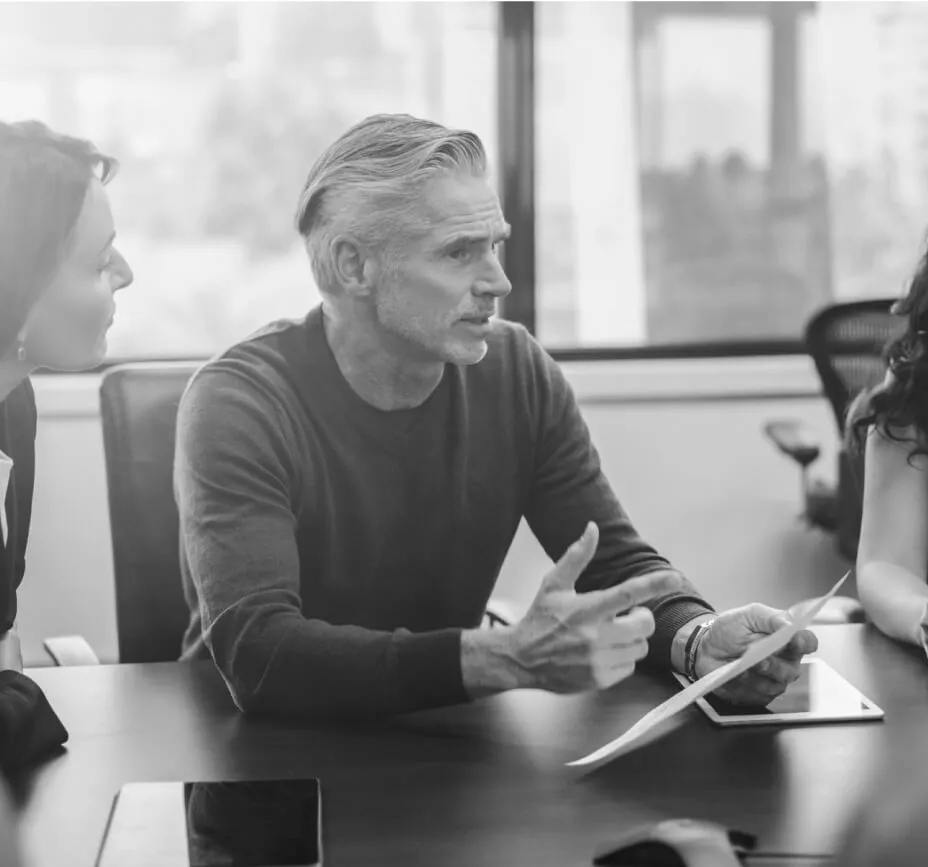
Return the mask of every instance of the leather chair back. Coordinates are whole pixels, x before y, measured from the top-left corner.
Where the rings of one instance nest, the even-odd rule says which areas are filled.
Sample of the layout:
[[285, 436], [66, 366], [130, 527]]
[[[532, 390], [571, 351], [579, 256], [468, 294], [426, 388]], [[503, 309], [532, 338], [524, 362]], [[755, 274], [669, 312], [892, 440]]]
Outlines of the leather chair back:
[[118, 642], [121, 663], [172, 661], [180, 656], [182, 636], [189, 620], [189, 611], [183, 595], [179, 562], [179, 519], [173, 493], [173, 469], [176, 417], [180, 399], [199, 362], [121, 364], [105, 372], [101, 385], [101, 409], [115, 577]]

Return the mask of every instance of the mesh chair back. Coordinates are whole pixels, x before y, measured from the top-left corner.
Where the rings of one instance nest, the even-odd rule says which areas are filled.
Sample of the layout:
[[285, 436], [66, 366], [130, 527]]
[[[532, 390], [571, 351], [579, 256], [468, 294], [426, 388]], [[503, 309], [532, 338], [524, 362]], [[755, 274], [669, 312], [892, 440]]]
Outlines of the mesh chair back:
[[862, 391], [880, 383], [885, 376], [886, 366], [883, 355], [886, 345], [904, 326], [904, 321], [890, 312], [894, 299], [886, 298], [835, 304], [824, 309], [814, 316], [807, 325], [805, 337], [806, 347], [816, 366], [827, 398], [833, 410], [840, 435], [844, 436], [847, 411], [852, 400]]

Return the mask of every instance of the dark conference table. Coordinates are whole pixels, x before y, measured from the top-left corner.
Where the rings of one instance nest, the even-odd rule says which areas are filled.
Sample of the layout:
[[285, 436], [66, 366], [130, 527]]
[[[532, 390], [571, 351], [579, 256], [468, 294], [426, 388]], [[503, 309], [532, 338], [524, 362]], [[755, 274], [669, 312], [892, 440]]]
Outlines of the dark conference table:
[[31, 670], [70, 731], [68, 750], [14, 785], [22, 804], [20, 825], [28, 861], [34, 867], [79, 867], [94, 864], [114, 794], [125, 782], [320, 777], [323, 793], [325, 864], [339, 865], [590, 865], [593, 852], [632, 823], [675, 817], [706, 819], [756, 834], [760, 852], [781, 855], [774, 859], [751, 856], [747, 864], [772, 865], [828, 863], [859, 796], [867, 789], [870, 771], [893, 742], [914, 736], [928, 718], [928, 668], [918, 652], [894, 644], [866, 626], [819, 626], [820, 655], [886, 711], [885, 722], [717, 730], [696, 708], [686, 709], [673, 732], [584, 777], [564, 773], [563, 764], [614, 738], [678, 687], [669, 679], [641, 673], [607, 693], [568, 697], [525, 691], [372, 724], [322, 727], [242, 716], [235, 709], [217, 672], [208, 664], [160, 664]]

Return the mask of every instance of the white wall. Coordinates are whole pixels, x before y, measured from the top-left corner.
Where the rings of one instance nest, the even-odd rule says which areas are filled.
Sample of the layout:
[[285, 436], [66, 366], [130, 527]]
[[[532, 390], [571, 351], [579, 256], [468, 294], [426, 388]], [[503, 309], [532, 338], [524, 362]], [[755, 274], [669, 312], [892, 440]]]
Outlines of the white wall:
[[[713, 603], [723, 607], [755, 600], [784, 606], [829, 585], [846, 568], [834, 552], [830, 538], [805, 528], [799, 520], [800, 490], [798, 469], [773, 449], [760, 432], [764, 422], [775, 417], [796, 417], [805, 420], [827, 445], [818, 473], [833, 478], [835, 426], [809, 363], [804, 358], [572, 363], [564, 366], [577, 391], [611, 482], [642, 533], [689, 575]], [[26, 580], [21, 588], [19, 624], [27, 665], [48, 662], [40, 642], [47, 635], [82, 633], [104, 661], [117, 661], [113, 576], [103, 458], [95, 377], [37, 377], [39, 419], [36, 492]], [[539, 546], [523, 526], [503, 570], [497, 593], [518, 609], [527, 605], [548, 562]]]
[[44, 636], [78, 633], [85, 637], [103, 661], [117, 661], [113, 570], [101, 427], [99, 416], [96, 377], [41, 377], [35, 378], [39, 419], [36, 447], [36, 485], [25, 578], [19, 594], [18, 623], [26, 665], [50, 662], [41, 645]]

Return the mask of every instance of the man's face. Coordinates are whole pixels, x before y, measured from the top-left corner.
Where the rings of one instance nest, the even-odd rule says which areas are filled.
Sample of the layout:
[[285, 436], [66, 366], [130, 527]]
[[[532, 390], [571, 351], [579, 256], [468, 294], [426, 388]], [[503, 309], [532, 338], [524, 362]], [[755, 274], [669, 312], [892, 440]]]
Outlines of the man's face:
[[486, 338], [490, 330], [489, 318], [496, 313], [496, 299], [510, 293], [511, 285], [498, 260], [499, 244], [510, 234], [495, 192], [486, 180], [461, 173], [437, 178], [426, 186], [415, 218], [420, 230], [394, 244], [395, 266], [388, 268], [378, 286], [375, 299], [378, 325], [414, 360], [438, 360], [459, 364], [475, 364], [487, 354]]

